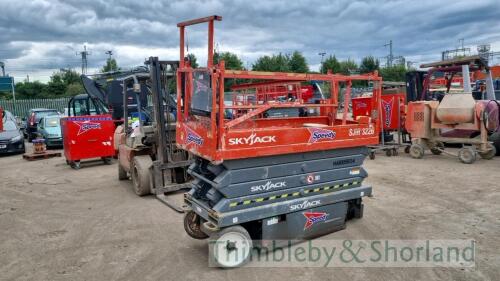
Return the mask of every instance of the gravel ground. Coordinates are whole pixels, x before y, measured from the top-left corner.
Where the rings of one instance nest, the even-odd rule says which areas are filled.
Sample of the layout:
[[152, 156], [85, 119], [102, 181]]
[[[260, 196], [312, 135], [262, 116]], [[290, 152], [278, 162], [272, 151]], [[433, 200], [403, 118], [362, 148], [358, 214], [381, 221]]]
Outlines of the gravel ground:
[[0, 280], [267, 280], [500, 280], [500, 204], [500, 157], [488, 161], [480, 160], [471, 165], [466, 165], [451, 157], [428, 155], [422, 160], [415, 160], [401, 152], [397, 158], [379, 154], [375, 160], [367, 160], [365, 166], [369, 173], [368, 183], [374, 187], [374, 197], [365, 199], [364, 219], [349, 222], [346, 229], [323, 237], [327, 239], [476, 239], [476, 268], [244, 268], [225, 270], [208, 267], [207, 242], [191, 239], [183, 230], [182, 215], [172, 211], [152, 196], [139, 198], [132, 191], [130, 181], [117, 181], [117, 165], [83, 165], [82, 170], [74, 171], [66, 165], [63, 157], [30, 162], [24, 160], [18, 155], [0, 157]]

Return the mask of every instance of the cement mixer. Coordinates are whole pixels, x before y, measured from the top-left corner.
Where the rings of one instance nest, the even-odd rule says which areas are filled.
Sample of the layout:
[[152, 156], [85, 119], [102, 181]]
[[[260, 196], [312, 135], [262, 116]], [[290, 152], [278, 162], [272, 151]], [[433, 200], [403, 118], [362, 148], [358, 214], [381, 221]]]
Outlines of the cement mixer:
[[[488, 141], [488, 131], [494, 129], [498, 129], [498, 104], [485, 101], [476, 102], [472, 97], [472, 93], [446, 94], [440, 104], [438, 101], [422, 101], [409, 103], [407, 117], [407, 129], [410, 133], [412, 138], [412, 144], [410, 148], [410, 155], [414, 158], [423, 158], [425, 149], [428, 149], [434, 154], [438, 155], [444, 152], [444, 143], [452, 143], [465, 145], [459, 151], [457, 155], [462, 163], [471, 164], [476, 160], [476, 152], [484, 159], [492, 159], [496, 153], [496, 149], [494, 145]], [[441, 131], [447, 129], [470, 130], [479, 131], [479, 136], [472, 138], [448, 137], [442, 136]]]

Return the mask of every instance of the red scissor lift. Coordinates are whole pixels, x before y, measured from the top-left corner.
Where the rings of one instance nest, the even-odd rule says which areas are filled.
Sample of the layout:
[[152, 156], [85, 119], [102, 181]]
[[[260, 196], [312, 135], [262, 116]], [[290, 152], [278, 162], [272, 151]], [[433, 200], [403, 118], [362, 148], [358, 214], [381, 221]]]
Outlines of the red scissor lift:
[[[187, 233], [194, 238], [199, 239], [210, 237], [210, 254], [216, 265], [224, 267], [239, 266], [248, 260], [254, 241], [260, 241], [255, 246], [268, 246], [270, 240], [281, 239], [302, 240], [333, 232], [344, 228], [346, 219], [362, 217], [363, 206], [360, 198], [371, 195], [371, 187], [361, 184], [367, 173], [361, 166], [368, 152], [366, 146], [378, 144], [379, 122], [377, 108], [381, 93], [381, 78], [376, 74], [347, 76], [331, 74], [278, 73], [230, 70], [226, 69], [223, 61], [213, 65], [214, 21], [220, 21], [222, 17], [213, 16], [180, 23], [180, 66], [177, 73], [177, 102], [177, 145], [196, 156], [196, 163], [190, 167], [189, 172], [194, 178], [193, 187], [185, 196], [185, 200], [190, 209], [186, 214], [184, 224]], [[354, 120], [345, 113], [337, 119], [339, 89], [342, 85], [346, 87], [345, 109], [348, 105], [351, 86], [353, 80], [367, 80], [375, 82], [371, 101], [373, 110], [370, 116], [361, 116]], [[208, 22], [208, 67], [193, 69], [185, 59], [184, 46], [185, 26]], [[309, 81], [320, 81], [328, 85], [330, 97], [311, 103], [306, 103], [301, 95], [302, 85]], [[247, 81], [246, 86], [233, 86], [232, 105], [225, 105], [225, 80]], [[268, 117], [266, 111], [292, 109], [315, 113], [309, 115]], [[282, 85], [290, 85], [295, 97], [283, 100], [279, 92], [288, 87]], [[250, 99], [252, 87], [254, 98]]]

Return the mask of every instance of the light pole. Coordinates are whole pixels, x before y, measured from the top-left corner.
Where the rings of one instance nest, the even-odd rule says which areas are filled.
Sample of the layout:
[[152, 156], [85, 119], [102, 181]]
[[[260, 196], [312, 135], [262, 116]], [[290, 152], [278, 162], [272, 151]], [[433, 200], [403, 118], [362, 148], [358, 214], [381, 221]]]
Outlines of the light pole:
[[111, 60], [113, 53], [113, 51], [111, 50], [109, 50], [104, 53], [110, 56], [109, 57], [108, 60]]
[[323, 64], [323, 60], [325, 55], [326, 55], [326, 52], [321, 52], [317, 54], [321, 56], [321, 64]]
[[321, 56], [320, 68], [319, 71], [321, 72], [323, 65], [323, 61], [324, 57], [326, 54], [326, 52], [320, 52], [317, 54]]

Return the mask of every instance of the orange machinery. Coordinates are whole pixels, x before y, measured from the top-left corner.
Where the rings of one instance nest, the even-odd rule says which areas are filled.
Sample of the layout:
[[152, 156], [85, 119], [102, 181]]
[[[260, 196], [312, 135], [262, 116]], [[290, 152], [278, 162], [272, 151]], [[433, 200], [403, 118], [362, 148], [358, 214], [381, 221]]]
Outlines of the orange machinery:
[[[343, 229], [345, 222], [352, 218], [361, 218], [363, 211], [362, 197], [371, 195], [371, 187], [361, 184], [367, 173], [361, 166], [368, 152], [367, 146], [378, 144], [380, 123], [378, 108], [380, 100], [382, 78], [376, 73], [348, 76], [329, 73], [319, 74], [245, 71], [226, 69], [224, 61], [213, 64], [214, 21], [222, 20], [218, 15], [179, 23], [180, 35], [180, 65], [177, 72], [177, 115], [176, 143], [179, 147], [192, 153], [196, 159], [187, 172], [194, 177], [192, 188], [185, 196], [187, 210], [184, 220], [185, 231], [196, 240], [211, 237], [214, 242], [208, 246], [221, 248], [209, 251], [218, 266], [231, 267], [240, 265], [247, 261], [253, 241], [258, 240], [263, 243], [275, 239], [308, 239]], [[199, 23], [208, 23], [208, 59], [206, 67], [194, 68], [185, 60], [184, 45], [185, 27]], [[372, 109], [369, 116], [359, 116], [355, 119], [351, 118], [346, 110], [340, 111], [339, 93], [341, 87], [346, 87], [343, 108], [349, 108], [352, 83], [357, 80], [372, 81], [374, 85], [371, 97], [368, 101]], [[307, 103], [302, 95], [302, 86], [311, 81], [322, 82], [328, 90], [327, 97], [312, 103]], [[234, 86], [231, 99], [226, 99], [225, 81], [229, 79], [242, 83], [262, 83], [266, 86], [273, 84], [268, 90], [259, 91], [259, 85]], [[265, 114], [272, 111], [314, 112], [314, 114]], [[250, 90], [254, 90], [252, 102], [226, 104], [225, 101], [248, 100]], [[284, 84], [292, 85], [291, 98], [280, 98], [285, 90]], [[237, 255], [247, 253], [229, 264], [223, 255]], [[228, 235], [236, 237], [234, 242], [224, 238]]]
[[[180, 66], [178, 70], [177, 85], [184, 85], [178, 88], [177, 99], [184, 102], [177, 105], [177, 144], [182, 148], [209, 161], [219, 163], [227, 159], [234, 159], [350, 147], [378, 144], [379, 122], [377, 106], [380, 98], [382, 78], [375, 73], [363, 75], [313, 74], [227, 70], [223, 61], [213, 65], [213, 17], [209, 22], [209, 45], [207, 67], [194, 69], [184, 59], [184, 25], [179, 26], [181, 31]], [[260, 80], [280, 82], [289, 81], [304, 83], [312, 80], [327, 83], [330, 89], [330, 98], [322, 100], [317, 104], [306, 104], [302, 98], [291, 101], [277, 101], [270, 96], [265, 103], [234, 105], [226, 105], [224, 83], [225, 79], [235, 79], [239, 81]], [[369, 102], [373, 109], [369, 116], [360, 116], [355, 120], [349, 119], [346, 111], [341, 118], [337, 118], [339, 103], [339, 90], [342, 84], [346, 87], [345, 109], [350, 101], [352, 80], [373, 81], [375, 85], [372, 97]], [[318, 108], [318, 116], [278, 118], [264, 118], [264, 113], [269, 110], [281, 108]], [[226, 110], [244, 112], [240, 117], [231, 120], [226, 118]], [[188, 25], [204, 21], [188, 21]]]

